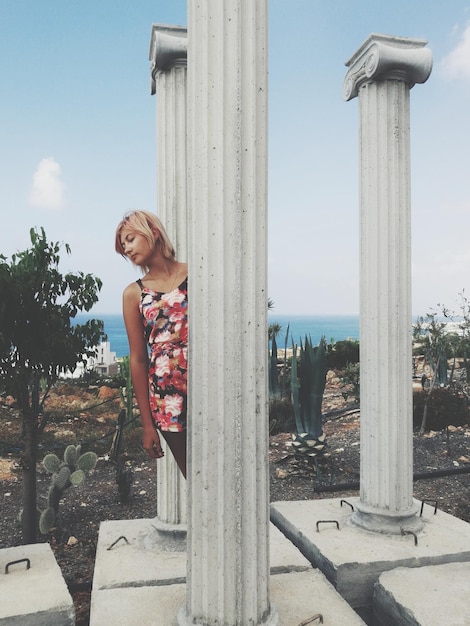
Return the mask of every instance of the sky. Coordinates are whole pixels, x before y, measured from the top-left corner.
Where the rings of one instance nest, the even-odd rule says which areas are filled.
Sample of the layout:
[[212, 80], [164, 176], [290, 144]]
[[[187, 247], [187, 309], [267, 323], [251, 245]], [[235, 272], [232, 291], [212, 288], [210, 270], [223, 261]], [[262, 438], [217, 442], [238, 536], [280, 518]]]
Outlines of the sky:
[[[347, 61], [372, 32], [425, 39], [433, 54], [433, 70], [427, 82], [411, 89], [412, 300], [413, 314], [424, 315], [439, 303], [457, 309], [462, 291], [469, 295], [470, 241], [470, 0], [269, 0], [269, 65], [268, 254], [269, 296], [274, 302], [274, 313], [291, 315], [350, 314], [359, 313], [359, 225], [358, 98], [346, 103], [341, 96]], [[143, 209], [158, 213], [156, 198], [156, 99], [150, 93], [149, 47], [152, 23], [187, 25], [186, 0], [0, 0], [0, 253], [7, 257], [30, 246], [29, 229], [43, 227], [48, 240], [70, 244], [71, 255], [62, 252], [61, 271], [90, 272], [104, 282], [94, 314], [120, 313], [122, 289], [140, 274], [114, 252], [114, 230], [126, 210]]]

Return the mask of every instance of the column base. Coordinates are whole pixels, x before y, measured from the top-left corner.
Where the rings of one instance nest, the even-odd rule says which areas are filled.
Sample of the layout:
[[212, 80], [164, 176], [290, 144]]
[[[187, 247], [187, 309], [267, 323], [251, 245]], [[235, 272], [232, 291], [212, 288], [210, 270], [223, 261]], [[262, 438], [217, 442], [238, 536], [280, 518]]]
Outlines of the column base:
[[421, 531], [424, 525], [422, 519], [416, 516], [420, 505], [416, 502], [407, 510], [394, 513], [388, 510], [374, 507], [365, 504], [358, 500], [355, 504], [355, 509], [351, 516], [350, 521], [357, 526], [369, 531], [385, 534], [396, 534], [394, 535], [406, 534], [407, 531], [411, 533], [416, 533]]
[[173, 536], [176, 539], [186, 539], [187, 533], [187, 524], [181, 523], [177, 524], [166, 522], [161, 520], [157, 517], [152, 519], [152, 526], [160, 533]]
[[173, 524], [164, 522], [157, 518], [151, 519], [151, 530], [145, 537], [144, 542], [145, 546], [149, 548], [157, 546], [166, 551], [177, 552], [184, 552], [187, 547], [187, 524]]
[[[183, 604], [180, 609], [177, 616], [177, 622], [178, 626], [195, 626], [199, 624], [200, 626], [204, 626], [205, 622], [201, 622], [193, 621], [190, 616], [188, 616], [185, 603]], [[271, 604], [269, 614], [266, 619], [261, 622], [257, 622], [256, 626], [280, 626], [279, 617], [276, 607]]]

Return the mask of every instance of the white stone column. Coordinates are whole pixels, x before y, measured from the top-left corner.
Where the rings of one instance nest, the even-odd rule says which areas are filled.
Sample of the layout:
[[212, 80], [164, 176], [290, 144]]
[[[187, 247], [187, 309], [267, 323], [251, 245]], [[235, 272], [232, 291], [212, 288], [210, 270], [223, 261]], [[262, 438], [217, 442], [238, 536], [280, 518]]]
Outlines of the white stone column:
[[[178, 260], [187, 260], [187, 151], [186, 147], [187, 131], [186, 116], [187, 86], [187, 30], [183, 27], [154, 24], [152, 28], [149, 57], [151, 62], [151, 93], [157, 96], [157, 211], [175, 248]], [[165, 451], [165, 457], [157, 462], [157, 517], [154, 523], [158, 530], [180, 534], [186, 532], [186, 483], [168, 447], [162, 438], [162, 446]]]
[[266, 149], [267, 127], [266, 93], [267, 87], [266, 0], [210, 0], [188, 3], [188, 180], [190, 295], [190, 341], [189, 382], [190, 392], [187, 598], [178, 616], [179, 624], [217, 624], [246, 626], [278, 623], [277, 614], [269, 603], [269, 523], [267, 376], [267, 160]]
[[413, 496], [412, 382], [411, 248], [409, 109], [409, 92], [414, 83], [425, 83], [431, 71], [432, 56], [426, 41], [372, 34], [346, 64], [349, 68], [344, 81], [344, 99], [349, 100], [359, 95], [360, 137], [360, 213], [361, 217], [360, 274], [360, 353], [361, 415], [361, 450], [360, 501], [352, 518], [356, 524], [379, 532], [400, 533], [403, 528], [416, 530], [421, 526]]

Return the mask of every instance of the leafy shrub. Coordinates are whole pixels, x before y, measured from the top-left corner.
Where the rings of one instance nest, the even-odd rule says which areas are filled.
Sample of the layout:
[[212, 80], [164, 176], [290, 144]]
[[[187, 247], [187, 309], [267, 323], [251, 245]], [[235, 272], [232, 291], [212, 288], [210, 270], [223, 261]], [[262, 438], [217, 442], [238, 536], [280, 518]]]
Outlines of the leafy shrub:
[[[436, 431], [445, 429], [449, 425], [459, 426], [470, 422], [470, 412], [465, 396], [452, 388], [446, 387], [436, 387], [430, 393], [428, 404], [428, 411], [426, 425], [426, 429]], [[420, 428], [422, 421], [426, 394], [420, 390], [413, 393], [413, 426]]]
[[340, 373], [341, 387], [342, 394], [345, 400], [351, 395], [357, 403], [360, 401], [360, 367], [359, 363], [348, 363], [342, 372]]
[[348, 364], [359, 363], [359, 340], [347, 339], [341, 341], [335, 342], [330, 345], [327, 352], [326, 360], [327, 368], [335, 370], [340, 370], [346, 368]]

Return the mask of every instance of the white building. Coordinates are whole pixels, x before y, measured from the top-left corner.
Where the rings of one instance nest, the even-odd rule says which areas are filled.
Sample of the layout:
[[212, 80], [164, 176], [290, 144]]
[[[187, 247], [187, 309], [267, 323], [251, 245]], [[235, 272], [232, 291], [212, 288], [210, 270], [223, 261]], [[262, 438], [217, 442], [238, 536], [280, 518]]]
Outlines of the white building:
[[99, 344], [95, 349], [96, 353], [96, 357], [88, 357], [85, 366], [80, 361], [73, 372], [68, 372], [62, 377], [69, 378], [80, 378], [87, 371], [95, 371], [101, 375], [110, 376], [116, 376], [119, 372], [119, 363], [116, 358], [116, 353], [111, 351], [110, 346], [110, 342], [106, 341]]
[[116, 353], [111, 351], [110, 346], [110, 342], [106, 341], [99, 344], [100, 345], [96, 348], [97, 356], [88, 358], [87, 367], [88, 370], [92, 369], [102, 375], [106, 375], [113, 376], [118, 374], [119, 370], [119, 364], [116, 358]]

